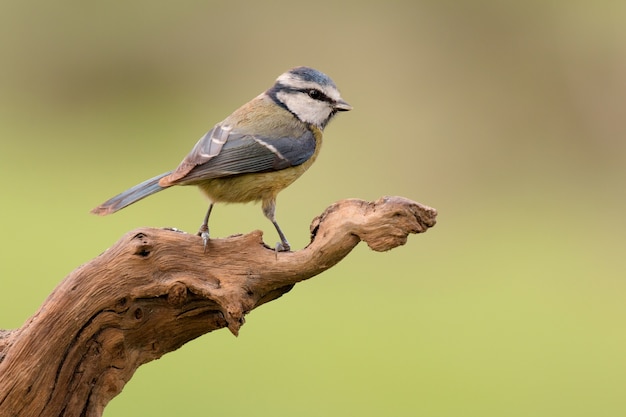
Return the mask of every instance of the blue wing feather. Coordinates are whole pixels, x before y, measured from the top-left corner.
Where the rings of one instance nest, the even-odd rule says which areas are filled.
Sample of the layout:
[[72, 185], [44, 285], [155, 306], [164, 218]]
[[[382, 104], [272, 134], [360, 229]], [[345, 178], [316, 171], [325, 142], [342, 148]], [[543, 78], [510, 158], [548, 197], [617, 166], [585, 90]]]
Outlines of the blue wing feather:
[[[170, 184], [191, 183], [203, 180], [230, 176], [248, 173], [254, 173], [274, 171], [296, 166], [305, 162], [314, 154], [316, 146], [315, 136], [307, 129], [304, 134], [297, 138], [290, 137], [272, 138], [256, 135], [231, 133], [218, 154], [194, 166], [183, 176]], [[192, 164], [194, 160], [188, 157], [185, 162]], [[200, 150], [203, 146], [197, 146]]]

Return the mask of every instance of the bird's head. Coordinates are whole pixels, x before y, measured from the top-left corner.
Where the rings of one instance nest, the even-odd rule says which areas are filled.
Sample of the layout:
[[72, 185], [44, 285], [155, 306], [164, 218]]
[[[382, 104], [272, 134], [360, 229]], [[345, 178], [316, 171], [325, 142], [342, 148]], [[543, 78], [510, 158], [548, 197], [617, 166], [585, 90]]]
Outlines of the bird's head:
[[336, 113], [340, 111], [348, 111], [353, 108], [342, 99], [338, 89], [332, 80], [325, 74], [312, 68], [306, 67], [296, 67], [279, 76], [274, 84], [266, 93], [279, 105], [289, 111], [304, 123], [309, 123], [323, 129]]

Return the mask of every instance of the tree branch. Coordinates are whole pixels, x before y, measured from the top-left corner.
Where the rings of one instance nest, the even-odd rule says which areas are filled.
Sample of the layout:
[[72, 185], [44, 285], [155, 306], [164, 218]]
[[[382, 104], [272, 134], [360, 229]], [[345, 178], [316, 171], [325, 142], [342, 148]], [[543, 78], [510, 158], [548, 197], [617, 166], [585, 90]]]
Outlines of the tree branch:
[[75, 270], [61, 282], [39, 309], [20, 329], [0, 332], [0, 416], [100, 416], [106, 404], [120, 392], [139, 366], [157, 358], [208, 332], [225, 327], [237, 336], [247, 313], [262, 304], [275, 299], [287, 292], [298, 282], [314, 276], [335, 265], [363, 239], [374, 251], [385, 251], [406, 243], [408, 234], [424, 232], [435, 224], [436, 210], [400, 197], [384, 197], [375, 202], [344, 200], [333, 205], [313, 221], [311, 228], [312, 242], [298, 252], [278, 253], [264, 245], [260, 231], [228, 238], [210, 240], [205, 254], [199, 236], [165, 229], [141, 228], [128, 233], [101, 255]]

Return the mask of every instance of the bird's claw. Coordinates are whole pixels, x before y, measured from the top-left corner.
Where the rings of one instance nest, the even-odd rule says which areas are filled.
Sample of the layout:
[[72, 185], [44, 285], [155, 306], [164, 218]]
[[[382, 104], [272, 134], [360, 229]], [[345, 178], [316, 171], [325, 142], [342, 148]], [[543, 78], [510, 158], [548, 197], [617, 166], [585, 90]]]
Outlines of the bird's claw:
[[202, 238], [204, 249], [205, 254], [207, 250], [207, 247], [210, 236], [208, 227], [206, 225], [202, 225], [200, 229], [197, 234], [199, 236]]
[[209, 239], [209, 235], [208, 231], [206, 232], [204, 232], [200, 235], [203, 241], [204, 251], [206, 253]]
[[290, 246], [288, 242], [284, 241], [285, 242], [280, 242], [276, 243], [275, 247], [275, 251], [276, 253], [281, 252], [290, 252]]

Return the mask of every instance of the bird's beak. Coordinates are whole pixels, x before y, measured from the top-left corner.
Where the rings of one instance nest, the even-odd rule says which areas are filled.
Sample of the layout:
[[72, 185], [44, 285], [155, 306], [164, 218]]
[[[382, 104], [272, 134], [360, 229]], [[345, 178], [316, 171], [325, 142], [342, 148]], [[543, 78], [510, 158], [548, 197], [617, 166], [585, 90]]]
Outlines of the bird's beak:
[[334, 103], [334, 109], [338, 111], [348, 111], [352, 110], [352, 106], [350, 105], [346, 102], [342, 100], [339, 100]]

